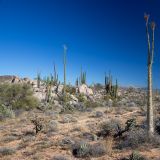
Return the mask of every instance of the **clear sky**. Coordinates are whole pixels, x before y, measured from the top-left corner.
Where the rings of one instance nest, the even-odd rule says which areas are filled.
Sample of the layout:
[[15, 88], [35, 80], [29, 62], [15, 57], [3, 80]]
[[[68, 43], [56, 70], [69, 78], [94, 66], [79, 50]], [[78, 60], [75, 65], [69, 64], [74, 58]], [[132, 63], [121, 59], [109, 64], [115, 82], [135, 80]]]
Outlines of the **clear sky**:
[[111, 70], [113, 77], [118, 79], [119, 83], [124, 86], [125, 85], [146, 86], [147, 82], [147, 47], [145, 31], [144, 12], [148, 12], [151, 16], [151, 19], [155, 20], [157, 27], [155, 35], [156, 39], [153, 71], [154, 87], [160, 87], [160, 10], [160, 0], [0, 0], [0, 75], [12, 74], [24, 77], [35, 77], [38, 71], [44, 76], [50, 74], [53, 70], [53, 64], [55, 61], [60, 79], [63, 80], [63, 44], [68, 45], [67, 60], [67, 81], [74, 83], [77, 76], [79, 75], [81, 66], [87, 73], [87, 83], [98, 82], [104, 83], [104, 73]]

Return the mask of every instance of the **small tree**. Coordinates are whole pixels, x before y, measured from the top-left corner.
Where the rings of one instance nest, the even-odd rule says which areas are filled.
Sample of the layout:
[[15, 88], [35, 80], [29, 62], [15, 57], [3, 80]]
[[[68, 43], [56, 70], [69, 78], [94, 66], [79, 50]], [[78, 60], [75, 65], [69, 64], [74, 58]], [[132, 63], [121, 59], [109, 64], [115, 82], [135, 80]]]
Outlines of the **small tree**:
[[151, 46], [149, 30], [149, 15], [145, 14], [144, 17], [146, 24], [146, 32], [148, 47], [148, 88], [147, 105], [147, 117], [148, 133], [149, 137], [153, 135], [154, 131], [154, 116], [153, 112], [152, 95], [152, 68], [154, 52], [154, 38], [155, 26], [155, 22], [151, 22], [152, 39], [152, 49]]

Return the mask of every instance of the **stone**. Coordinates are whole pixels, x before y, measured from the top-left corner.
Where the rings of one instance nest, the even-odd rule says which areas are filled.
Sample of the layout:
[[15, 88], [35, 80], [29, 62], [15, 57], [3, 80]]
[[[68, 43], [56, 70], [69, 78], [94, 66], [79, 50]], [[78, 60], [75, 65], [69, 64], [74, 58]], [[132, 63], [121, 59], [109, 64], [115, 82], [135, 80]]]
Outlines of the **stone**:
[[63, 89], [63, 85], [58, 85], [57, 90], [58, 93], [62, 93]]
[[56, 100], [58, 99], [58, 97], [56, 93], [51, 93], [51, 97]]
[[89, 95], [93, 95], [93, 90], [86, 85], [87, 84], [82, 84], [82, 85], [78, 87], [79, 92], [80, 94]]
[[57, 86], [52, 86], [51, 88], [51, 92], [54, 93], [56, 92], [57, 88]]
[[22, 81], [19, 77], [15, 76], [15, 78], [14, 76], [11, 82], [12, 83], [20, 83]]
[[23, 82], [29, 84], [31, 84], [31, 80], [29, 78], [25, 77], [24, 79], [23, 77]]
[[54, 101], [54, 105], [58, 106], [59, 105], [59, 101], [55, 100]]
[[35, 91], [34, 96], [40, 100], [40, 101], [45, 100], [46, 96], [46, 94], [42, 92], [36, 92]]
[[108, 101], [108, 106], [111, 107], [112, 107], [113, 103], [113, 102], [110, 98]]
[[74, 95], [70, 95], [70, 96], [73, 101], [78, 102], [78, 100]]

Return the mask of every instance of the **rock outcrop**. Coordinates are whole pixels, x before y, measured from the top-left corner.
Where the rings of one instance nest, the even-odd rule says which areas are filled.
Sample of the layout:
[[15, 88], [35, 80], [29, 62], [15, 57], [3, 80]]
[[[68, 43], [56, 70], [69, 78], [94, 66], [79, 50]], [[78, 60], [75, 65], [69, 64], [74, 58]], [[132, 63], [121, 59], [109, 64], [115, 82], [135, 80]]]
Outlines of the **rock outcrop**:
[[82, 85], [78, 87], [78, 90], [80, 94], [89, 95], [93, 95], [93, 90], [86, 85], [87, 84], [82, 84]]

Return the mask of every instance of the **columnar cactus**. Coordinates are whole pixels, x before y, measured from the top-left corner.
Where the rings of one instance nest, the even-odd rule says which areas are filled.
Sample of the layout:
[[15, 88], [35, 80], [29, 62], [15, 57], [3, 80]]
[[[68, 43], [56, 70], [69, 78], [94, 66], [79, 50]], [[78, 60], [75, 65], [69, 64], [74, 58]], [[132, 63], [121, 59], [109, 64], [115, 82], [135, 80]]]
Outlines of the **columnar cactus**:
[[86, 84], [86, 72], [83, 72], [81, 67], [80, 81], [80, 84]]
[[40, 73], [37, 73], [37, 87], [40, 88], [41, 75]]
[[76, 82], [76, 87], [80, 86], [79, 85], [79, 79], [77, 77]]
[[58, 81], [58, 74], [57, 73], [55, 63], [54, 66], [54, 74], [53, 81], [54, 85], [57, 85]]
[[107, 77], [105, 73], [105, 85], [106, 94], [110, 95], [112, 98], [117, 98], [118, 90], [118, 82], [116, 79], [116, 83], [114, 86], [112, 82], [112, 77], [110, 73], [109, 72], [109, 77], [108, 75]]
[[66, 55], [67, 49], [66, 45], [63, 46], [64, 50], [64, 55], [63, 59], [64, 69], [64, 86], [63, 90], [64, 96], [66, 93]]

